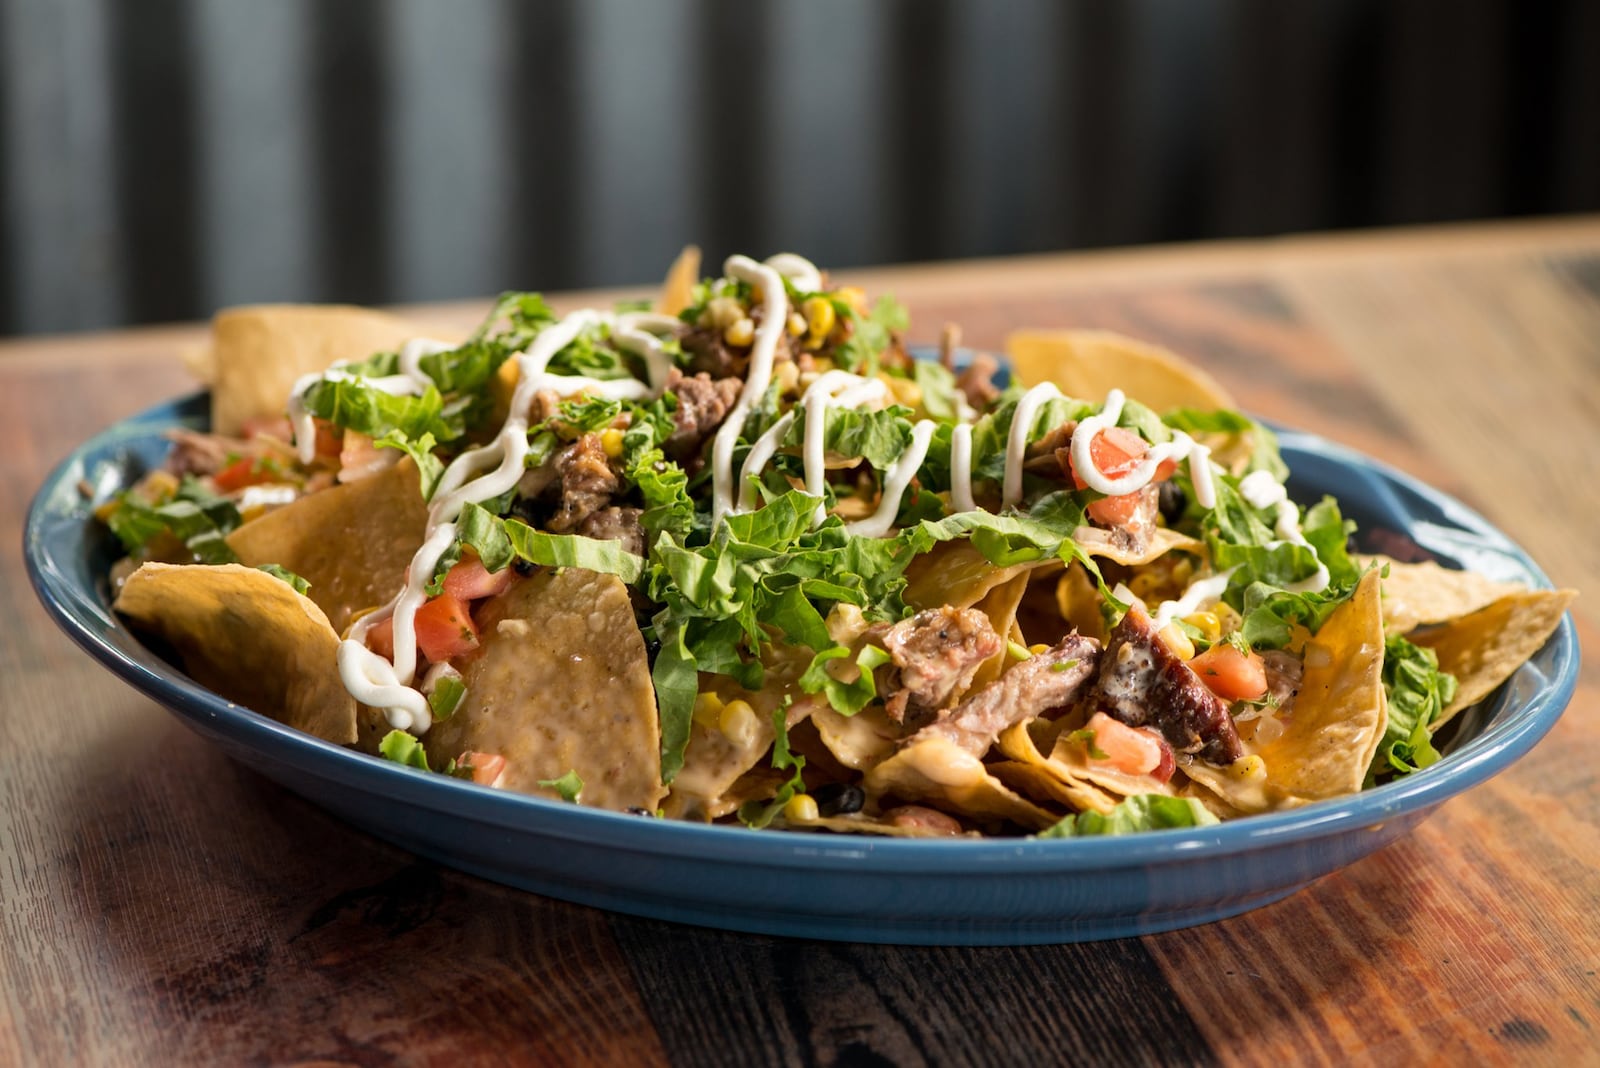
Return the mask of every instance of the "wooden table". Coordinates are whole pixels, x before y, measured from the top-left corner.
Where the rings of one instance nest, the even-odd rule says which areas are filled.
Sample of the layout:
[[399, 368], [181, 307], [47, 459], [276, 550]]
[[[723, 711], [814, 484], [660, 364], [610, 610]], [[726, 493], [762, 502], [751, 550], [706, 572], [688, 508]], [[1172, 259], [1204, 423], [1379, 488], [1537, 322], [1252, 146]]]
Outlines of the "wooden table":
[[[0, 446], [3, 732], [0, 754], [0, 1063], [568, 1063], [651, 1064], [1075, 1062], [1591, 1062], [1600, 1052], [1600, 672], [1585, 670], [1575, 702], [1547, 740], [1508, 774], [1449, 803], [1412, 837], [1267, 909], [1193, 930], [1112, 943], [1023, 949], [907, 949], [810, 943], [712, 932], [626, 918], [515, 892], [423, 862], [356, 832], [220, 755], [93, 663], [50, 626], [22, 576], [19, 529], [26, 503], [49, 467], [92, 431], [189, 387], [177, 354], [200, 331], [184, 327], [0, 343]], [[1523, 543], [1560, 583], [1587, 591], [1576, 609], [1583, 641], [1594, 648], [1600, 581], [1600, 220], [1588, 219], [863, 271], [851, 277], [909, 302], [922, 340], [955, 319], [975, 346], [997, 346], [1013, 326], [1105, 326], [1168, 344], [1201, 360], [1253, 411], [1347, 441], [1468, 500]], [[468, 322], [478, 308], [442, 309]]]

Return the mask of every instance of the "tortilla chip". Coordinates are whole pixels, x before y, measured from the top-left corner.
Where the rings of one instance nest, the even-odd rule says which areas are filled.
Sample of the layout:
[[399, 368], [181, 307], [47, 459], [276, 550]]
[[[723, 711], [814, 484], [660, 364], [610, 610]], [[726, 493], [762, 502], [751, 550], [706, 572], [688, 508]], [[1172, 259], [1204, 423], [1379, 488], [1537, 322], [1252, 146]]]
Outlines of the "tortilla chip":
[[427, 521], [427, 507], [421, 496], [418, 471], [410, 458], [361, 480], [313, 493], [237, 528], [226, 540], [245, 565], [279, 564], [310, 582], [309, 595], [327, 615], [337, 632], [343, 635], [354, 614], [390, 601], [401, 585], [413, 556], [422, 543]]
[[141, 630], [159, 636], [180, 656], [185, 672], [201, 685], [292, 728], [340, 745], [356, 742], [356, 702], [345, 689], [337, 667], [338, 636], [319, 607], [283, 581], [255, 568], [238, 565], [179, 565], [146, 563], [127, 578], [113, 607]]
[[1405, 634], [1421, 625], [1446, 622], [1478, 610], [1502, 598], [1527, 589], [1520, 583], [1495, 581], [1473, 571], [1447, 569], [1433, 562], [1405, 563], [1381, 555], [1357, 556], [1358, 567], [1388, 567], [1389, 573], [1382, 581], [1384, 626], [1387, 633]]
[[1002, 732], [997, 743], [999, 750], [1013, 761], [1010, 772], [1001, 772], [1007, 765], [996, 765], [993, 772], [1009, 785], [1019, 787], [1034, 796], [1056, 801], [1078, 811], [1090, 810], [1108, 814], [1114, 806], [1115, 799], [1074, 772], [1042, 754], [1026, 724], [1016, 724]]
[[[1016, 626], [1016, 613], [1028, 585], [1029, 576], [1026, 572], [1016, 575], [1001, 585], [993, 588], [975, 607], [987, 616], [995, 633], [1021, 643], [1021, 632]], [[977, 668], [967, 689], [952, 695], [953, 701], [958, 702], [967, 695], [975, 692], [998, 679], [1010, 655], [1009, 649], [1003, 646], [1000, 650]]]
[[786, 814], [781, 819], [782, 827], [791, 830], [822, 830], [837, 833], [871, 835], [908, 838], [942, 838], [976, 836], [975, 832], [968, 832], [964, 835], [955, 835], [925, 827], [913, 825], [909, 826], [892, 823], [884, 816], [874, 816], [859, 812], [853, 814], [833, 816], [820, 816], [810, 819], [793, 819]]
[[905, 801], [922, 802], [956, 815], [979, 820], [1007, 820], [1038, 831], [1056, 823], [1058, 817], [1021, 797], [989, 773], [982, 761], [944, 738], [935, 736], [910, 744], [868, 773], [863, 784], [870, 797], [893, 796]]
[[941, 543], [912, 562], [906, 570], [907, 585], [902, 596], [906, 603], [918, 609], [948, 606], [963, 608], [973, 607], [992, 590], [1018, 575], [1037, 567], [1057, 563], [1054, 559], [1035, 561], [1002, 568], [990, 563], [969, 540], [961, 539]]
[[1097, 584], [1082, 564], [1075, 562], [1059, 579], [1054, 590], [1056, 609], [1065, 622], [1080, 633], [1104, 642], [1107, 632], [1105, 621], [1100, 611], [1101, 601]]
[[1226, 768], [1196, 760], [1183, 770], [1242, 812], [1255, 812], [1359, 792], [1388, 722], [1387, 705], [1382, 680], [1384, 645], [1379, 573], [1371, 570], [1360, 581], [1351, 599], [1334, 611], [1305, 647], [1305, 669], [1297, 697], [1284, 720], [1285, 730], [1272, 741]]
[[377, 352], [392, 351], [410, 339], [426, 333], [419, 325], [379, 311], [339, 305], [257, 305], [225, 309], [213, 318], [210, 366], [213, 374], [212, 431], [237, 436], [250, 420], [283, 415], [288, 396], [296, 380], [305, 374], [322, 371], [338, 360], [363, 360]]
[[1073, 534], [1073, 540], [1086, 555], [1110, 560], [1118, 564], [1133, 566], [1149, 563], [1175, 550], [1198, 552], [1202, 550], [1202, 542], [1165, 527], [1156, 527], [1147, 546], [1138, 553], [1116, 543], [1114, 531], [1085, 525], [1077, 528]]
[[1508, 678], [1543, 646], [1559, 623], [1577, 590], [1529, 590], [1505, 596], [1477, 611], [1430, 630], [1411, 636], [1416, 643], [1436, 650], [1440, 668], [1457, 677], [1457, 696], [1434, 723], [1435, 731], [1462, 709], [1484, 698]]
[[646, 647], [636, 624], [627, 587], [614, 576], [569, 568], [541, 569], [486, 604], [480, 614], [481, 647], [461, 665], [466, 694], [456, 712], [423, 736], [431, 757], [440, 762], [469, 751], [501, 755], [508, 762], [500, 785], [511, 790], [555, 798], [557, 792], [539, 784], [574, 771], [583, 780], [582, 804], [617, 810], [639, 807], [654, 811], [666, 789], [660, 783], [660, 731]]
[[676, 316], [691, 305], [693, 289], [698, 282], [701, 262], [701, 253], [698, 247], [692, 244], [684, 247], [669, 269], [655, 307], [656, 312]]
[[[726, 676], [701, 675], [702, 687], [728, 703], [739, 699], [749, 703], [754, 715], [752, 730], [733, 738], [717, 727], [693, 721], [683, 766], [674, 779], [663, 808], [669, 818], [712, 820], [735, 811], [741, 802], [759, 798], [739, 789], [739, 781], [762, 761], [775, 741], [773, 714], [797, 688], [797, 681], [811, 660], [810, 649], [797, 651], [775, 644], [765, 650], [766, 679], [762, 691], [747, 692]], [[789, 703], [785, 723], [791, 728], [810, 716], [819, 701], [803, 698]], [[770, 790], [760, 797], [773, 796]]]
[[1214, 378], [1170, 351], [1111, 332], [1097, 331], [1058, 330], [1017, 332], [1008, 336], [1005, 348], [1013, 368], [1024, 383], [1054, 382], [1066, 395], [1092, 401], [1102, 400], [1113, 387], [1160, 413], [1180, 408], [1237, 410], [1236, 402]]
[[844, 716], [823, 702], [810, 717], [828, 751], [844, 766], [859, 771], [867, 770], [888, 758], [907, 733], [906, 728], [889, 720], [881, 704], [870, 705], [853, 716]]
[[1118, 799], [1147, 794], [1173, 795], [1174, 791], [1170, 782], [1161, 782], [1147, 774], [1130, 774], [1107, 762], [1091, 759], [1086, 741], [1073, 739], [1070, 731], [1060, 731], [1057, 736], [1049, 758], [1050, 765], [1058, 774], [1069, 775]]

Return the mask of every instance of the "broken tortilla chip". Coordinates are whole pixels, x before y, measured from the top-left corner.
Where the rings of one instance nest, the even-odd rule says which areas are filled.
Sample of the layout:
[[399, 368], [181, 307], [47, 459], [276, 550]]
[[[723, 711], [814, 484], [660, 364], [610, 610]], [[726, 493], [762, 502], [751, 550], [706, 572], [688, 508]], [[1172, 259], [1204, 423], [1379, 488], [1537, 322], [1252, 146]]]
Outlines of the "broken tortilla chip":
[[1073, 532], [1073, 540], [1085, 555], [1107, 559], [1119, 564], [1132, 566], [1149, 563], [1175, 550], [1180, 550], [1198, 553], [1202, 548], [1202, 542], [1165, 527], [1156, 528], [1152, 533], [1148, 543], [1136, 551], [1125, 545], [1119, 544], [1113, 531], [1091, 526], [1080, 526]]
[[142, 631], [158, 636], [178, 654], [188, 675], [201, 685], [292, 728], [340, 745], [356, 742], [356, 704], [345, 688], [336, 665], [339, 637], [317, 605], [271, 574], [243, 565], [181, 565], [146, 563], [126, 579], [113, 607]]
[[1217, 793], [1224, 801], [1246, 813], [1359, 792], [1387, 725], [1387, 704], [1382, 679], [1384, 644], [1378, 571], [1369, 571], [1360, 581], [1351, 599], [1336, 609], [1304, 648], [1305, 668], [1296, 699], [1284, 720], [1284, 731], [1272, 741], [1225, 768], [1197, 760], [1182, 769], [1193, 779]]
[[212, 429], [215, 433], [238, 436], [252, 420], [281, 416], [296, 380], [304, 375], [322, 371], [338, 360], [363, 360], [378, 352], [395, 350], [406, 341], [426, 333], [418, 324], [381, 312], [354, 306], [283, 305], [240, 306], [219, 312], [213, 319], [210, 360], [196, 356], [193, 366], [210, 367], [212, 384]]
[[484, 606], [480, 615], [481, 646], [460, 665], [466, 693], [453, 715], [435, 724], [424, 738], [432, 757], [440, 762], [468, 751], [498, 754], [507, 760], [500, 787], [555, 798], [556, 790], [542, 784], [574, 771], [583, 782], [581, 800], [585, 805], [620, 810], [636, 807], [654, 811], [665, 791], [660, 782], [660, 733], [647, 653], [625, 585], [614, 576], [571, 568], [539, 570]]
[[1089, 400], [1103, 399], [1112, 388], [1120, 389], [1158, 413], [1180, 408], [1237, 410], [1236, 402], [1214, 378], [1170, 351], [1111, 332], [1085, 330], [1021, 331], [1008, 336], [1005, 348], [1015, 372], [1027, 383], [1053, 382], [1068, 396]]
[[1434, 562], [1405, 563], [1380, 555], [1356, 557], [1356, 562], [1361, 568], [1387, 566], [1388, 574], [1382, 581], [1384, 626], [1387, 633], [1405, 634], [1422, 625], [1446, 622], [1471, 613], [1509, 595], [1527, 589], [1519, 583], [1495, 581], [1475, 572], [1445, 568]]
[[245, 565], [277, 564], [304, 578], [310, 585], [309, 596], [322, 608], [338, 633], [343, 634], [356, 613], [389, 601], [402, 582], [414, 554], [422, 542], [427, 522], [427, 507], [421, 496], [418, 470], [408, 457], [394, 465], [360, 480], [310, 494], [243, 525], [226, 538], [229, 546]]
[[1524, 591], [1504, 596], [1483, 608], [1432, 629], [1411, 636], [1415, 643], [1435, 650], [1441, 669], [1456, 677], [1458, 684], [1456, 697], [1433, 724], [1435, 730], [1462, 709], [1483, 699], [1540, 649], [1556, 629], [1577, 591], [1569, 589]]
[[691, 244], [684, 247], [669, 268], [654, 309], [661, 314], [676, 316], [693, 303], [693, 288], [698, 283], [701, 261], [701, 253], [699, 247]]
[[1056, 823], [1058, 817], [1020, 796], [992, 775], [981, 760], [943, 737], [934, 736], [914, 742], [868, 772], [863, 785], [870, 797], [892, 796], [905, 801], [922, 802], [950, 813], [980, 821], [1007, 820], [1038, 831]]

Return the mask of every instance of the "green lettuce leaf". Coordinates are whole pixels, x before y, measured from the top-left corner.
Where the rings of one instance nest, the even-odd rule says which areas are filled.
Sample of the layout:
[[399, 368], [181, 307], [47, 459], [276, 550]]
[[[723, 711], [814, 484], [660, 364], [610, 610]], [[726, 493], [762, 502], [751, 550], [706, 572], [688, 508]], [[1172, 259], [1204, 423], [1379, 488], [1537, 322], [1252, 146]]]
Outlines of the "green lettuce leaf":
[[414, 442], [401, 431], [397, 429], [390, 431], [374, 441], [376, 447], [398, 449], [412, 458], [418, 469], [421, 493], [424, 500], [431, 500], [444, 470], [444, 464], [434, 453], [437, 443], [431, 433], [425, 433]]
[[1204, 411], [1193, 409], [1177, 409], [1166, 414], [1163, 420], [1168, 427], [1192, 434], [1207, 433], [1251, 434], [1252, 452], [1246, 467], [1245, 474], [1260, 470], [1269, 471], [1276, 481], [1283, 482], [1288, 478], [1289, 470], [1281, 456], [1276, 435], [1267, 427], [1238, 412], [1226, 410]]
[[1435, 651], [1412, 643], [1401, 635], [1386, 638], [1382, 677], [1388, 699], [1388, 718], [1384, 737], [1380, 743], [1369, 777], [1390, 773], [1406, 774], [1437, 762], [1441, 756], [1431, 742], [1432, 725], [1455, 696], [1458, 683], [1454, 676], [1440, 670]]
[[306, 579], [279, 565], [270, 563], [268, 564], [258, 565], [256, 569], [264, 572], [288, 584], [299, 594], [306, 595], [311, 587]]
[[423, 743], [414, 736], [406, 731], [395, 729], [387, 733], [380, 743], [380, 754], [386, 759], [410, 767], [426, 771], [431, 770]]
[[583, 781], [576, 771], [570, 769], [564, 775], [558, 778], [549, 780], [538, 780], [538, 785], [555, 790], [563, 800], [569, 803], [578, 803], [584, 785]]
[[1158, 794], [1133, 795], [1119, 803], [1107, 814], [1088, 811], [1068, 816], [1055, 825], [1038, 834], [1037, 838], [1064, 838], [1124, 834], [1171, 828], [1191, 828], [1217, 824], [1219, 820], [1198, 801]]
[[210, 564], [234, 563], [238, 559], [224, 538], [240, 525], [241, 518], [233, 502], [210, 492], [193, 476], [185, 476], [171, 499], [153, 506], [128, 491], [121, 494], [106, 520], [108, 527], [119, 538], [128, 554], [137, 556], [158, 534], [167, 533], [183, 543], [199, 562]]

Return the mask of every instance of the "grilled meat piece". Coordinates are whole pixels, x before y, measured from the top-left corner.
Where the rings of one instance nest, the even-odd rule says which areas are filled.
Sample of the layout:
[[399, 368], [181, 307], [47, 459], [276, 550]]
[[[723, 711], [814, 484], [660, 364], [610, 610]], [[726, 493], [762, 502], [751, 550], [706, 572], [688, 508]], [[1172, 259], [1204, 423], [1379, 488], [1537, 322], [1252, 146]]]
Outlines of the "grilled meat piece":
[[964, 699], [948, 717], [922, 728], [904, 744], [910, 745], [928, 737], [941, 736], [975, 756], [983, 756], [1005, 729], [1057, 709], [1070, 707], [1077, 700], [1084, 684], [1093, 677], [1103, 654], [1098, 641], [1075, 633], [1066, 635], [1057, 645], [1011, 667], [999, 679]]
[[1244, 755], [1227, 703], [1212, 693], [1188, 665], [1171, 652], [1159, 637], [1149, 616], [1137, 605], [1132, 606], [1109, 637], [1099, 665], [1099, 677], [1085, 698], [1087, 714], [1099, 710], [1133, 727], [1150, 726], [1160, 731], [1175, 751], [1226, 766]]
[[967, 689], [980, 665], [1003, 649], [1004, 641], [992, 630], [988, 617], [978, 610], [942, 606], [920, 612], [910, 618], [891, 625], [874, 639], [890, 654], [893, 666], [886, 671], [882, 692], [889, 693], [885, 709], [892, 720], [915, 726], [930, 720]]

